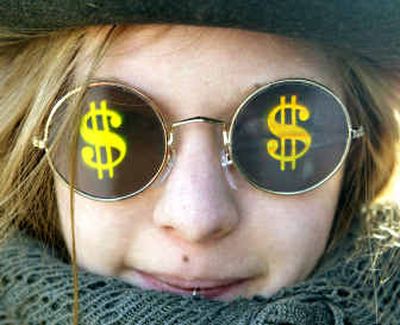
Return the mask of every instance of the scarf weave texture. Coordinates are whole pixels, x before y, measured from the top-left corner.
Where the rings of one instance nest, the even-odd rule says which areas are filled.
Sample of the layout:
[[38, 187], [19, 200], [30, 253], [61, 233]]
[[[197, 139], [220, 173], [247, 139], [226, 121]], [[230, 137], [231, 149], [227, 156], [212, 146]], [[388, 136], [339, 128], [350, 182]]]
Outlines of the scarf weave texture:
[[[199, 297], [183, 296], [171, 293], [140, 289], [115, 277], [103, 276], [79, 268], [79, 324], [127, 324], [144, 325], [153, 324], [172, 325], [241, 324], [306, 325], [367, 325], [371, 324], [394, 325], [400, 323], [400, 277], [397, 271], [387, 272], [382, 270], [399, 270], [400, 264], [398, 249], [389, 249], [378, 256], [365, 251], [354, 255], [355, 239], [359, 237], [353, 226], [350, 232], [333, 251], [325, 256], [308, 279], [290, 287], [284, 288], [270, 298], [256, 296], [251, 299], [239, 297], [229, 302], [210, 300]], [[17, 231], [0, 249], [0, 325], [28, 324], [36, 325], [59, 324], [72, 324], [73, 288], [73, 279], [71, 265], [59, 258], [56, 253], [43, 243], [26, 235], [23, 231]]]

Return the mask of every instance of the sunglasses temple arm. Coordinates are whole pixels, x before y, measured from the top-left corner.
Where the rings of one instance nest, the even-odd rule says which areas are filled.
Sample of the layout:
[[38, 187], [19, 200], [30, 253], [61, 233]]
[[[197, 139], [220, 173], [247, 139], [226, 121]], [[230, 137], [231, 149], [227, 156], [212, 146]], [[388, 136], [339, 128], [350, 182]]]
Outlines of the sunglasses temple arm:
[[363, 137], [365, 135], [365, 131], [363, 127], [361, 126], [357, 128], [353, 128], [349, 131], [351, 131], [351, 139], [355, 139]]
[[46, 147], [46, 141], [44, 139], [40, 139], [40, 138], [35, 136], [34, 138], [33, 136], [32, 142], [33, 146], [39, 149], [45, 149]]

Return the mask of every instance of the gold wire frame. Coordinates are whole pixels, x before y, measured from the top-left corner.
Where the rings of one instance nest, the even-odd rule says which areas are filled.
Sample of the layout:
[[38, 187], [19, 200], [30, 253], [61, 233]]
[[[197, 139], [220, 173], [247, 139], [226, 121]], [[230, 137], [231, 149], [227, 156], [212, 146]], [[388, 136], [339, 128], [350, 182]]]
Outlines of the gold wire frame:
[[[121, 81], [107, 80], [102, 80], [94, 81], [88, 84], [87, 89], [99, 86], [114, 86], [134, 93], [146, 102], [153, 110], [160, 121], [163, 129], [164, 143], [164, 155], [161, 164], [152, 179], [140, 189], [135, 192], [113, 198], [107, 198], [97, 197], [81, 191], [74, 187], [74, 191], [85, 197], [100, 201], [111, 202], [129, 198], [138, 194], [150, 187], [163, 171], [171, 157], [172, 147], [174, 140], [174, 134], [173, 130], [178, 127], [192, 123], [207, 123], [217, 125], [222, 125], [223, 129], [222, 131], [225, 159], [227, 165], [234, 165], [252, 186], [262, 191], [274, 194], [287, 195], [294, 195], [304, 193], [312, 190], [320, 186], [332, 177], [343, 164], [349, 150], [352, 139], [358, 138], [364, 136], [364, 130], [362, 126], [355, 129], [352, 128], [350, 118], [346, 107], [336, 95], [326, 87], [314, 81], [306, 79], [290, 79], [290, 78], [271, 82], [260, 86], [255, 90], [253, 89], [238, 106], [230, 119], [228, 131], [226, 121], [208, 117], [199, 116], [188, 118], [170, 123], [167, 122], [158, 106], [153, 100], [138, 89]], [[346, 146], [338, 165], [323, 179], [319, 182], [303, 190], [292, 192], [285, 192], [273, 191], [259, 186], [248, 178], [245, 173], [241, 170], [239, 165], [232, 160], [232, 145], [231, 141], [234, 126], [240, 112], [247, 104], [250, 101], [261, 92], [275, 85], [286, 82], [299, 82], [312, 85], [330, 94], [339, 104], [345, 116], [348, 131], [347, 135]], [[53, 107], [46, 122], [43, 138], [33, 137], [33, 145], [38, 148], [44, 150], [50, 166], [53, 171], [63, 182], [69, 186], [68, 182], [64, 178], [55, 167], [50, 156], [48, 145], [49, 129], [53, 118], [58, 109], [60, 109], [66, 100], [82, 90], [81, 86], [70, 91], [58, 100]]]

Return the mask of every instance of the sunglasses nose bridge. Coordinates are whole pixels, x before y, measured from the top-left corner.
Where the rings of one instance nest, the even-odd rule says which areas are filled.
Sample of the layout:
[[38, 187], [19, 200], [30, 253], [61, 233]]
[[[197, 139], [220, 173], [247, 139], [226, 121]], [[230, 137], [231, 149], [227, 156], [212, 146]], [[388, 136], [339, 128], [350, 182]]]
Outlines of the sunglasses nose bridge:
[[179, 127], [182, 126], [193, 123], [205, 123], [217, 125], [222, 126], [222, 131], [223, 143], [224, 149], [228, 149], [229, 144], [229, 140], [226, 122], [218, 119], [200, 116], [196, 116], [196, 117], [189, 118], [181, 120], [175, 122], [171, 124], [171, 129], [168, 136], [168, 146], [172, 146], [174, 142], [174, 130]]
[[213, 118], [205, 117], [201, 116], [197, 116], [195, 117], [189, 118], [177, 121], [171, 124], [173, 129], [179, 126], [180, 126], [192, 123], [206, 123], [219, 125], [223, 125], [224, 126], [226, 124], [225, 121]]
[[223, 167], [226, 167], [233, 164], [231, 157], [230, 150], [230, 141], [228, 133], [227, 124], [225, 121], [218, 119], [201, 116], [197, 116], [195, 117], [189, 118], [181, 120], [175, 122], [171, 124], [171, 129], [168, 136], [168, 147], [172, 148], [174, 141], [174, 130], [179, 127], [182, 126], [193, 123], [205, 123], [222, 126], [223, 151], [222, 152], [221, 162]]
[[174, 147], [175, 142], [174, 133], [177, 128], [183, 126], [193, 123], [205, 123], [222, 127], [222, 145], [223, 147], [220, 153], [220, 157], [221, 165], [223, 169], [228, 182], [233, 189], [237, 189], [236, 185], [231, 174], [230, 167], [233, 163], [230, 152], [230, 142], [228, 132], [228, 127], [226, 122], [218, 119], [201, 116], [197, 116], [195, 117], [189, 118], [177, 121], [171, 124], [168, 136], [168, 142], [169, 161], [171, 166], [173, 160], [175, 159], [176, 151]]

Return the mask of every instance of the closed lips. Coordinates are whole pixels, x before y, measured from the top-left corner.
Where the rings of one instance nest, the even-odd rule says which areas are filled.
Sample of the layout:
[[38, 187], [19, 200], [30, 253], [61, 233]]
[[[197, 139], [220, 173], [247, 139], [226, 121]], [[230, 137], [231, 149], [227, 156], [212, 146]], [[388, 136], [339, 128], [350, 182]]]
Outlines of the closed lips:
[[209, 289], [223, 287], [236, 283], [240, 281], [242, 281], [245, 279], [235, 279], [215, 281], [216, 280], [206, 280], [188, 281], [175, 279], [170, 277], [162, 276], [156, 276], [159, 280], [164, 282], [170, 285], [185, 289], [192, 289], [196, 288], [201, 289]]
[[241, 295], [246, 292], [246, 286], [250, 279], [251, 281], [255, 277], [237, 278], [233, 278], [221, 280], [217, 279], [202, 279], [188, 280], [173, 276], [161, 274], [154, 274], [141, 271], [134, 269], [134, 277], [137, 284], [146, 289], [151, 289], [159, 291], [165, 291], [185, 295], [198, 295], [204, 298], [212, 299], [227, 300], [227, 301]]

